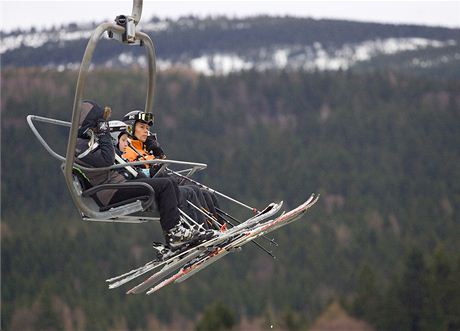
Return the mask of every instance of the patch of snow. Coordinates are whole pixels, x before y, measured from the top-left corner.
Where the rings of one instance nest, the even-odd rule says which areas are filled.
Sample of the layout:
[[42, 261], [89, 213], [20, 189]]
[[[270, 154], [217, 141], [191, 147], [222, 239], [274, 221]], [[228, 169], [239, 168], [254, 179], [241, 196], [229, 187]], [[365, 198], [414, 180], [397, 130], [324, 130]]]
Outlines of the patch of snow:
[[213, 72], [209, 63], [210, 62], [208, 57], [206, 56], [200, 56], [202, 57], [192, 59], [190, 62], [191, 66], [195, 71], [200, 72], [206, 75], [211, 75]]
[[92, 31], [78, 31], [74, 32], [60, 32], [59, 35], [58, 39], [61, 40], [69, 41], [83, 39], [89, 39], [92, 33]]
[[169, 69], [174, 66], [173, 65], [172, 61], [165, 59], [157, 59], [156, 61], [157, 69], [160, 70], [165, 70]]
[[444, 55], [437, 57], [429, 59], [420, 59], [416, 58], [411, 61], [411, 66], [416, 67], [427, 68], [440, 65], [451, 62], [452, 61], [459, 60], [460, 58], [460, 54], [455, 54], [450, 56]]
[[60, 30], [58, 31], [49, 31], [30, 33], [25, 33], [17, 35], [12, 35], [4, 37], [0, 46], [0, 55], [8, 51], [13, 50], [22, 46], [37, 48], [43, 45], [48, 42], [62, 42], [81, 39], [88, 39], [93, 31], [66, 32], [65, 30]]
[[399, 52], [415, 50], [431, 47], [436, 48], [456, 45], [455, 40], [444, 41], [432, 40], [421, 38], [390, 38], [386, 39], [380, 39], [367, 41], [360, 44], [355, 47], [356, 60], [360, 61], [367, 60], [380, 53], [383, 54], [394, 54]]
[[123, 65], [127, 65], [128, 66], [134, 63], [134, 58], [131, 54], [127, 53], [121, 53], [118, 57], [119, 62]]
[[147, 56], [146, 55], [142, 55], [138, 57], [137, 58], [137, 63], [140, 67], [144, 68], [148, 66]]
[[216, 73], [225, 75], [235, 71], [240, 71], [248, 69], [252, 66], [251, 65], [238, 56], [233, 54], [216, 54], [213, 58], [213, 64]]
[[21, 34], [14, 36], [3, 37], [0, 47], [0, 54], [2, 54], [9, 50], [13, 50], [22, 46], [32, 47], [36, 48], [41, 46], [46, 43], [49, 39], [47, 33], [34, 33], [30, 34]]
[[288, 62], [289, 49], [285, 48], [284, 49], [280, 49], [276, 50], [273, 56], [276, 66], [282, 68], [286, 67], [286, 66]]
[[190, 65], [192, 69], [205, 75], [220, 74], [224, 75], [228, 74], [232, 72], [246, 70], [252, 68], [253, 64], [234, 54], [224, 53], [218, 53], [208, 56], [205, 55], [191, 60]]

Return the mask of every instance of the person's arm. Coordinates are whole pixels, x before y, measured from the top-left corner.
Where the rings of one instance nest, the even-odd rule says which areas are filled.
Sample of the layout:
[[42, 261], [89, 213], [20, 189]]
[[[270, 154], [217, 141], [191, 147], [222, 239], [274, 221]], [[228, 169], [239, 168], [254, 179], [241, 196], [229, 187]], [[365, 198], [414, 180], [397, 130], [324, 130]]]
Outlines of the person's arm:
[[99, 145], [96, 149], [92, 151], [86, 156], [82, 158], [82, 161], [94, 167], [105, 167], [113, 165], [115, 161], [115, 150], [108, 130], [107, 132], [103, 132], [98, 135], [98, 141]]
[[113, 145], [111, 137], [108, 131], [105, 133], [100, 135], [99, 138], [99, 149], [95, 153], [99, 152], [99, 157], [97, 158], [99, 162], [98, 163], [102, 164], [99, 166], [109, 166], [114, 164], [115, 160], [115, 149]]

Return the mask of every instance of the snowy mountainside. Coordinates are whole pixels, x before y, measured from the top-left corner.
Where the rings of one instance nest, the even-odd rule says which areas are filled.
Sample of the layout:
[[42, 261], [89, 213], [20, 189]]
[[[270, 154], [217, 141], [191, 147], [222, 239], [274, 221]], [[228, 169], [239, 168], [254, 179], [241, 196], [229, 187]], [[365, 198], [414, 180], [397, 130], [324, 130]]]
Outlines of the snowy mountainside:
[[[344, 70], [356, 68], [373, 68], [386, 66], [398, 69], [423, 70], [450, 67], [460, 68], [460, 29], [418, 26], [381, 24], [331, 20], [316, 20], [307, 18], [257, 16], [241, 19], [232, 19], [224, 17], [207, 18], [185, 17], [175, 20], [154, 18], [141, 23], [139, 28], [150, 35], [156, 46], [158, 68], [162, 70], [175, 67], [192, 69], [207, 75], [222, 74], [251, 69], [260, 70], [280, 69], [313, 71], [318, 70]], [[79, 25], [71, 24], [62, 27], [38, 31], [34, 29], [1, 34], [2, 40], [0, 51], [3, 65], [8, 67], [39, 66], [61, 69], [77, 69], [87, 42], [96, 24]], [[146, 60], [144, 51], [138, 47], [124, 47], [116, 42], [105, 40], [99, 44], [93, 61], [95, 65], [110, 67], [145, 66]]]

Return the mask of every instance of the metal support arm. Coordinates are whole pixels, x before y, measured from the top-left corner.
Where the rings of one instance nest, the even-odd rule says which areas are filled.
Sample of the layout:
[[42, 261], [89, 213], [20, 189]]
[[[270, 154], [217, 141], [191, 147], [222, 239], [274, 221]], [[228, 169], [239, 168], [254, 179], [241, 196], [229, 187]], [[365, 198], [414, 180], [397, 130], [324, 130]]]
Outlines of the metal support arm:
[[[81, 64], [76, 88], [71, 121], [72, 124], [70, 129], [66, 155], [64, 174], [67, 186], [74, 202], [79, 210], [90, 217], [97, 217], [90, 208], [86, 206], [78, 195], [73, 184], [72, 175], [72, 170], [75, 159], [75, 151], [78, 127], [81, 111], [83, 89], [85, 85], [86, 79], [94, 52], [98, 42], [105, 32], [109, 32], [119, 34], [123, 34], [126, 29], [113, 23], [103, 23], [97, 27], [89, 39]], [[155, 52], [153, 43], [149, 36], [141, 32], [135, 32], [135, 38], [140, 40], [142, 44], [146, 46], [148, 57], [148, 65], [149, 69], [148, 74], [148, 87], [145, 108], [145, 112], [152, 112], [153, 104], [156, 66], [155, 61]], [[132, 16], [137, 24], [140, 20], [142, 11], [142, 0], [133, 0]]]

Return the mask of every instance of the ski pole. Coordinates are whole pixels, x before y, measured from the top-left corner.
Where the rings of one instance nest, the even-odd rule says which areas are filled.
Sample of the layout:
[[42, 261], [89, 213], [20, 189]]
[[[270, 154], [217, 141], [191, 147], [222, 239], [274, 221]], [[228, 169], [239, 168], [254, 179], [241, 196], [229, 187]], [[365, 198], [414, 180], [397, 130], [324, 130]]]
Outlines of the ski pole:
[[214, 226], [216, 226], [219, 230], [222, 226], [217, 220], [214, 216], [209, 213], [201, 208], [198, 207], [188, 200], [187, 199], [187, 203], [194, 208], [200, 212], [200, 213], [209, 218], [212, 220]]
[[[200, 224], [195, 221], [183, 211], [179, 208], [178, 209], [179, 211], [184, 218], [184, 222], [186, 217], [186, 219], [187, 219], [196, 225], [204, 231], [206, 231], [206, 229]], [[187, 222], [186, 222], [190, 227], [191, 229], [191, 225]]]
[[[240, 224], [244, 223], [240, 221], [231, 215], [220, 209], [216, 207], [215, 207], [217, 212], [224, 216], [225, 216], [233, 220], [239, 224]], [[262, 238], [263, 238], [269, 242], [269, 243], [274, 245], [277, 247], [279, 246], [277, 242], [273, 239], [275, 238], [270, 238], [265, 235], [263, 235]]]
[[[224, 194], [210, 188], [206, 186], [205, 185], [193, 180], [174, 171], [169, 168], [167, 168], [167, 170], [183, 179], [187, 180], [207, 190], [212, 193], [214, 193], [233, 202], [250, 210], [255, 214], [257, 214], [258, 210], [243, 203]], [[144, 158], [132, 145], [128, 140], [128, 146], [137, 153], [139, 157], [143, 157]]]
[[188, 177], [178, 173], [174, 171], [169, 168], [167, 168], [167, 170], [176, 175], [197, 185], [202, 188], [207, 190], [212, 193], [214, 193], [233, 202], [250, 210], [255, 214], [258, 213], [258, 210], [243, 203], [224, 194], [208, 187]]
[[[205, 215], [212, 219], [214, 223], [220, 224], [214, 216], [208, 211], [204, 209], [200, 209], [200, 208], [194, 205], [194, 204], [187, 200], [187, 201], [190, 205], [198, 210]], [[253, 243], [261, 249], [268, 254], [273, 258], [276, 259], [276, 256], [273, 255], [271, 251], [269, 251], [264, 247], [254, 240]], [[225, 222], [229, 224], [233, 227], [235, 227], [235, 224], [234, 224], [228, 220], [227, 220], [222, 217], [222, 218]], [[239, 222], [240, 224], [242, 223], [240, 222]], [[235, 220], [238, 222], [236, 219]]]
[[[257, 246], [257, 247], [261, 249], [266, 253], [269, 255], [274, 259], [276, 259], [276, 256], [273, 255], [271, 251], [268, 250], [256, 241], [254, 240], [250, 241]], [[224, 220], [228, 223], [234, 227], [235, 227], [235, 224], [234, 224], [228, 220]]]

